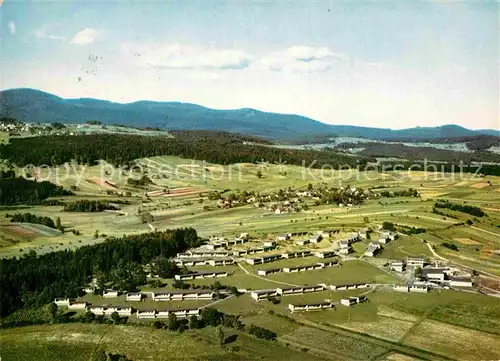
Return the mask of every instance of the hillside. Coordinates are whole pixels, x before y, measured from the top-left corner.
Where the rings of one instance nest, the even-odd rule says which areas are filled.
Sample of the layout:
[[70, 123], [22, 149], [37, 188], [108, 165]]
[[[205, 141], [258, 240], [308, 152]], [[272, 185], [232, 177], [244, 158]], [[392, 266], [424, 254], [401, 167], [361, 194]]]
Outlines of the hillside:
[[0, 92], [0, 116], [7, 116], [29, 122], [43, 122], [83, 123], [89, 120], [99, 120], [106, 124], [119, 124], [138, 127], [157, 127], [170, 130], [220, 130], [260, 136], [270, 139], [296, 141], [315, 137], [324, 139], [330, 136], [354, 136], [375, 139], [430, 139], [448, 137], [462, 137], [483, 134], [499, 134], [496, 130], [472, 131], [456, 125], [398, 130], [341, 125], [330, 125], [299, 115], [263, 112], [255, 109], [218, 110], [187, 103], [142, 101], [124, 104], [89, 98], [73, 99], [66, 99], [34, 89], [11, 89]]

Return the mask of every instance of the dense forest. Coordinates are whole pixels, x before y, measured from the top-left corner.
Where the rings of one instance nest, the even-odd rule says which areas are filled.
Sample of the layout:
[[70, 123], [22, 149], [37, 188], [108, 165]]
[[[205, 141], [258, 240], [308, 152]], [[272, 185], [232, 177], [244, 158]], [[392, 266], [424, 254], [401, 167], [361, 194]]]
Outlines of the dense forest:
[[125, 165], [138, 158], [165, 155], [173, 155], [185, 158], [201, 160], [224, 165], [243, 162], [254, 163], [264, 161], [271, 163], [277, 162], [291, 164], [320, 167], [326, 164], [333, 166], [353, 166], [366, 164], [368, 159], [350, 156], [331, 151], [323, 151], [280, 149], [263, 145], [254, 144], [262, 141], [256, 138], [221, 132], [179, 131], [173, 133], [175, 138], [152, 136], [113, 134], [98, 134], [71, 136], [69, 135], [32, 137], [11, 139], [9, 145], [0, 145], [0, 157], [18, 165], [35, 164], [60, 165], [73, 159], [82, 164], [94, 164], [101, 159], [117, 166]]
[[483, 217], [485, 214], [483, 210], [481, 208], [473, 206], [468, 205], [464, 205], [452, 203], [448, 201], [439, 201], [435, 203], [434, 207], [437, 208], [444, 208], [469, 214], [478, 217]]
[[369, 157], [382, 157], [386, 158], [391, 157], [417, 161], [422, 161], [425, 159], [432, 161], [436, 161], [457, 162], [462, 161], [466, 163], [475, 162], [493, 162], [500, 163], [500, 155], [490, 152], [482, 151], [478, 147], [475, 152], [461, 152], [452, 150], [440, 149], [432, 147], [417, 147], [401, 144], [372, 142], [364, 143], [341, 143], [334, 148], [339, 149], [364, 148], [356, 154], [358, 154]]
[[424, 171], [442, 173], [440, 172], [453, 173], [474, 173], [486, 175], [500, 176], [500, 165], [484, 164], [480, 165], [453, 163], [420, 162], [398, 161], [399, 162], [391, 161], [381, 161], [377, 166], [378, 171], [384, 172], [387, 171], [406, 171], [410, 170], [417, 171]]
[[73, 193], [61, 187], [47, 181], [43, 181], [39, 182], [35, 180], [30, 180], [20, 177], [16, 178], [0, 178], [0, 205], [7, 205], [28, 204], [32, 205], [43, 204], [44, 200], [49, 197], [56, 196], [72, 195]]
[[57, 297], [76, 297], [91, 280], [93, 276], [104, 279], [113, 279], [117, 277], [123, 282], [131, 278], [130, 282], [141, 282], [142, 275], [132, 267], [143, 265], [160, 256], [169, 258], [192, 247], [198, 246], [202, 243], [194, 229], [187, 228], [125, 236], [118, 238], [109, 238], [103, 243], [90, 246], [84, 246], [73, 251], [68, 250], [49, 253], [37, 256], [33, 251], [18, 259], [0, 259], [0, 316], [4, 316], [19, 308], [44, 305]]
[[77, 200], [77, 201], [65, 203], [63, 211], [68, 212], [101, 212], [105, 210], [117, 210], [118, 208], [106, 201], [96, 200]]
[[[50, 217], [38, 216], [34, 215], [36, 214], [26, 213], [22, 213], [24, 214], [18, 213], [20, 214], [6, 214], [6, 218], [10, 218], [10, 221], [13, 222], [27, 223], [40, 224], [55, 229], [61, 227], [57, 227], [56, 222], [54, 222]], [[60, 219], [58, 223], [60, 224]]]

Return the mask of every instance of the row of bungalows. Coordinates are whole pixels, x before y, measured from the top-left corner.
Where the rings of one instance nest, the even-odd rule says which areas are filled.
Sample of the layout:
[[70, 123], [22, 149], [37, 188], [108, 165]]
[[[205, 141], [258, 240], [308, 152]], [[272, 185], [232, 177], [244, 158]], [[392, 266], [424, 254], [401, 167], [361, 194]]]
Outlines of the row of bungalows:
[[231, 256], [230, 252], [226, 251], [193, 251], [194, 252], [179, 253], [177, 254], [177, 258], [202, 258], [221, 257], [227, 257]]
[[326, 301], [322, 302], [313, 303], [305, 304], [289, 304], [288, 307], [291, 312], [310, 311], [322, 310], [326, 309], [330, 309], [334, 308], [334, 306], [333, 302], [329, 301]]
[[303, 251], [292, 252], [288, 252], [281, 254], [281, 258], [286, 259], [300, 258], [312, 256], [313, 255], [312, 251], [307, 250], [303, 250]]
[[393, 286], [393, 290], [397, 292], [408, 292], [423, 293], [427, 293], [429, 289], [427, 285], [425, 284], [411, 284], [409, 285], [395, 285]]
[[281, 295], [292, 295], [303, 294], [307, 293], [320, 292], [325, 290], [325, 287], [322, 285], [307, 285], [303, 286], [295, 286], [283, 288], [278, 288], [276, 289], [278, 294]]
[[126, 307], [128, 306], [123, 307], [115, 306], [99, 306], [96, 305], [88, 307], [88, 312], [92, 313], [96, 315], [108, 315], [108, 316], [116, 312], [119, 316], [131, 316], [132, 314], [132, 307]]
[[270, 269], [262, 269], [257, 271], [257, 274], [261, 276], [267, 276], [273, 274], [279, 273], [283, 271], [282, 270], [281, 268], [272, 268]]
[[382, 246], [377, 242], [370, 242], [370, 243], [364, 254], [364, 255], [369, 257], [373, 257], [378, 253], [379, 253], [382, 248]]
[[75, 310], [85, 310], [87, 307], [88, 303], [86, 302], [80, 301], [76, 301], [72, 299], [68, 298], [55, 298], [53, 302], [59, 307], [67, 307], [68, 309]]
[[256, 248], [241, 250], [236, 250], [232, 252], [233, 257], [234, 256], [253, 255], [251, 254], [263, 253], [268, 251], [274, 248], [258, 247], [260, 248]]
[[252, 291], [251, 294], [250, 294], [253, 299], [257, 301], [265, 300], [269, 298], [277, 297], [278, 295], [277, 289], [269, 289], [265, 290], [260, 290]]
[[174, 277], [175, 279], [180, 281], [189, 280], [204, 279], [209, 278], [214, 278], [227, 277], [230, 273], [226, 271], [218, 272], [214, 272], [207, 271], [205, 272], [198, 272], [183, 274], [175, 275]]
[[226, 258], [220, 257], [218, 258], [214, 258], [210, 259], [204, 258], [178, 258], [174, 260], [177, 266], [181, 267], [184, 266], [208, 266], [206, 265], [213, 266], [221, 266], [232, 265], [236, 262], [231, 258]]
[[265, 300], [269, 298], [277, 297], [279, 295], [295, 295], [316, 292], [324, 291], [325, 289], [324, 285], [307, 285], [305, 286], [296, 286], [284, 288], [269, 289], [263, 290], [258, 290], [252, 291], [250, 295], [254, 300], [258, 301]]
[[334, 257], [336, 254], [336, 252], [334, 251], [318, 251], [314, 253], [314, 257], [315, 256], [322, 259]]
[[340, 300], [340, 304], [345, 306], [349, 307], [353, 305], [361, 303], [366, 301], [368, 299], [364, 296], [357, 296], [359, 297], [354, 297], [344, 298]]
[[198, 309], [167, 309], [163, 310], [147, 309], [141, 310], [136, 310], [136, 317], [142, 319], [166, 318], [169, 318], [172, 314], [179, 318], [187, 318], [193, 316], [199, 316], [201, 311]]
[[216, 294], [212, 291], [206, 290], [189, 290], [184, 291], [178, 291], [156, 292], [152, 292], [152, 301], [162, 301], [183, 300], [211, 300], [215, 299]]
[[368, 283], [356, 283], [352, 284], [346, 284], [336, 285], [332, 285], [326, 286], [332, 290], [337, 291], [349, 290], [358, 289], [370, 288], [372, 286]]
[[265, 256], [254, 258], [249, 258], [245, 259], [246, 262], [251, 265], [255, 265], [267, 263], [275, 261], [282, 259], [282, 255], [267, 255], [269, 256]]
[[281, 270], [286, 273], [292, 273], [308, 271], [323, 269], [324, 268], [333, 266], [337, 264], [337, 262], [320, 262], [316, 263], [307, 265], [300, 265], [288, 267], [285, 267]]

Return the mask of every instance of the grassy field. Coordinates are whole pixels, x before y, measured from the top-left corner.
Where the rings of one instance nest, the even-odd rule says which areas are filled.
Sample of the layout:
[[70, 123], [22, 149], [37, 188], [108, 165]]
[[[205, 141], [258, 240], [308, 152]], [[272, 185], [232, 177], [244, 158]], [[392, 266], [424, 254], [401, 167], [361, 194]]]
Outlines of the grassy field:
[[[223, 347], [219, 346], [213, 327], [197, 331], [188, 331], [180, 334], [148, 327], [78, 324], [55, 325], [34, 326], [0, 331], [1, 354], [2, 360], [13, 361], [46, 361], [89, 360], [89, 356], [97, 349], [102, 349], [108, 352], [123, 354], [135, 361], [147, 360], [156, 361], [172, 360], [176, 361], [193, 360], [244, 360], [281, 359], [311, 361], [320, 359], [319, 357], [284, 347], [277, 344], [256, 339], [241, 333], [235, 334], [237, 340]], [[230, 337], [230, 329], [225, 332]]]

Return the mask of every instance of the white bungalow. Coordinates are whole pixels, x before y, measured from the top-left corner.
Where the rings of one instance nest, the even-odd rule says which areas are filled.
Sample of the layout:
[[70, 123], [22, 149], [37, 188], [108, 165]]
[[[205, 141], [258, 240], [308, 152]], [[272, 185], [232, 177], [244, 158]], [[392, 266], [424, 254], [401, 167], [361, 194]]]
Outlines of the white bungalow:
[[288, 307], [293, 314], [293, 312], [306, 311], [312, 311], [319, 310], [335, 308], [333, 302], [329, 301], [324, 302], [305, 304], [289, 304]]
[[368, 247], [364, 254], [365, 256], [372, 257], [376, 255], [380, 250], [382, 248], [379, 243], [371, 242]]
[[306, 285], [304, 286], [279, 288], [276, 289], [277, 293], [281, 295], [291, 295], [308, 293], [324, 291], [325, 289], [324, 285]]
[[289, 239], [290, 238], [289, 234], [282, 234], [277, 236], [277, 241], [285, 241]]
[[259, 301], [267, 299], [269, 297], [276, 297], [278, 294], [277, 289], [270, 289], [268, 290], [260, 290], [252, 291], [250, 295], [254, 300]]
[[450, 282], [450, 286], [455, 287], [473, 287], [473, 283], [471, 278], [469, 277], [451, 277]]
[[294, 243], [299, 246], [303, 246], [308, 244], [312, 241], [309, 239], [304, 239], [300, 240], [296, 240]]
[[86, 310], [87, 308], [87, 302], [82, 302], [76, 301], [78, 302], [72, 302], [68, 305], [68, 309], [73, 310]]
[[101, 306], [90, 306], [88, 310], [92, 313], [96, 315], [104, 315], [105, 313], [105, 307]]
[[149, 319], [157, 317], [156, 316], [156, 311], [154, 310], [148, 309], [150, 310], [137, 310], [136, 313], [137, 318], [149, 318]]
[[258, 269], [257, 274], [261, 276], [266, 276], [272, 274], [279, 273], [283, 270], [280, 268], [274, 268], [272, 269], [265, 269], [259, 270]]
[[316, 256], [316, 257], [324, 259], [325, 258], [330, 258], [335, 256], [335, 252], [333, 251], [318, 251], [313, 254]]
[[427, 293], [428, 291], [429, 290], [427, 285], [423, 284], [413, 284], [409, 286], [409, 292], [423, 293]]
[[425, 261], [426, 260], [422, 257], [414, 258], [416, 257], [408, 257], [406, 261], [406, 265], [409, 267], [424, 267]]
[[117, 298], [118, 296], [118, 291], [112, 290], [104, 290], [102, 295], [104, 299], [105, 298]]
[[357, 297], [352, 297], [341, 299], [340, 302], [343, 305], [348, 307], [353, 305], [358, 304], [367, 300], [365, 296], [361, 296]]
[[126, 296], [126, 301], [131, 301], [135, 302], [139, 301], [140, 303], [141, 299], [142, 301], [143, 295], [142, 293], [127, 293]]
[[70, 304], [70, 299], [68, 298], [56, 298], [55, 300], [54, 298], [54, 302], [57, 306], [61, 306], [68, 307]]

